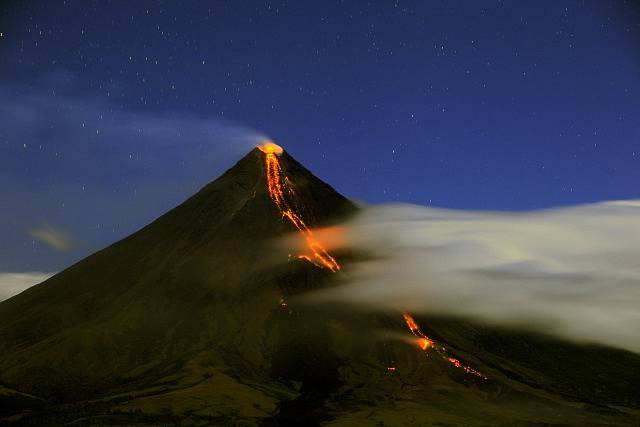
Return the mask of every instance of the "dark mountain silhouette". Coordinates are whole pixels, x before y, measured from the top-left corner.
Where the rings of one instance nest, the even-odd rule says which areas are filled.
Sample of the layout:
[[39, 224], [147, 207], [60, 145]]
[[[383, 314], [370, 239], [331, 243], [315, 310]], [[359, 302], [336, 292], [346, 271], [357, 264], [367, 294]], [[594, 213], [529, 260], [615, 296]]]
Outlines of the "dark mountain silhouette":
[[[336, 285], [340, 274], [291, 255], [289, 247], [275, 242], [296, 230], [295, 220], [287, 220], [270, 193], [266, 154], [255, 148], [223, 175], [176, 208], [134, 234], [90, 256], [44, 282], [0, 304], [0, 424], [57, 425], [73, 422], [82, 425], [318, 425], [477, 425], [515, 424], [634, 425], [640, 420], [640, 357], [630, 353], [563, 343], [542, 337], [492, 329], [449, 319], [418, 319], [430, 336], [447, 345], [450, 356], [478, 369], [487, 379], [464, 372], [442, 358], [393, 337], [403, 334], [410, 338], [401, 313], [368, 313], [344, 307], [317, 307], [301, 304], [294, 296], [319, 287]], [[358, 212], [356, 206], [313, 175], [285, 152], [277, 156], [288, 204], [310, 228], [336, 223]], [[332, 254], [344, 265], [359, 254]]]

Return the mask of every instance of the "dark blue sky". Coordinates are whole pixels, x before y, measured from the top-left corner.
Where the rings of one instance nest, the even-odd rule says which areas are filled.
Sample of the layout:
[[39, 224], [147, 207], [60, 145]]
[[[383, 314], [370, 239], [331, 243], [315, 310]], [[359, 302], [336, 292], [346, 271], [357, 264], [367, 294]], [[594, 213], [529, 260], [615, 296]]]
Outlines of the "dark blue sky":
[[[0, 216], [0, 230], [8, 243], [0, 250], [0, 271], [54, 270], [132, 231], [180, 201], [232, 164], [249, 146], [230, 143], [242, 133], [234, 123], [269, 135], [302, 163], [347, 196], [373, 203], [395, 201], [467, 209], [522, 210], [640, 196], [640, 16], [638, 6], [620, 1], [414, 1], [229, 2], [53, 1], [3, 4], [0, 14], [0, 145], [3, 212]], [[59, 253], [33, 237], [32, 229], [61, 229], [72, 238], [74, 250]]]

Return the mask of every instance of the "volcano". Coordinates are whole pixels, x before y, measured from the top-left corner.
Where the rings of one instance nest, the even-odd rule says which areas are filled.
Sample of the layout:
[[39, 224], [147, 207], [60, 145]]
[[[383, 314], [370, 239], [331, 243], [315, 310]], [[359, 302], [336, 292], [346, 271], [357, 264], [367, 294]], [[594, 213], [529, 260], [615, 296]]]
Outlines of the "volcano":
[[[546, 337], [494, 329], [452, 319], [414, 317], [409, 314], [356, 311], [350, 308], [304, 305], [296, 296], [327, 286], [338, 286], [344, 268], [362, 253], [328, 253], [315, 238], [312, 229], [335, 224], [357, 214], [358, 207], [307, 170], [279, 146], [273, 144], [255, 148], [228, 171], [180, 205], [132, 235], [92, 255], [43, 282], [0, 304], [0, 423], [23, 425], [316, 425], [637, 425], [640, 419], [640, 356], [622, 351], [564, 343]], [[308, 246], [302, 254], [282, 243], [284, 236], [299, 234]]]

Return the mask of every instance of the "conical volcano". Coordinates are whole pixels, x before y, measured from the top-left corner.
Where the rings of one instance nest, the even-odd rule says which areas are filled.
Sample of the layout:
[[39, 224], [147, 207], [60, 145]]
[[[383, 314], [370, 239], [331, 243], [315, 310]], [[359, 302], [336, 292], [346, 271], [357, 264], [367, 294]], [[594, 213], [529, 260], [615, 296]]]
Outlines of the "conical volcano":
[[[182, 204], [139, 231], [0, 305], [0, 340], [2, 381], [17, 385], [33, 394], [57, 400], [79, 397], [137, 376], [139, 372], [157, 369], [184, 359], [185, 354], [209, 348], [229, 346], [243, 353], [243, 358], [260, 358], [262, 336], [250, 336], [257, 322], [264, 322], [270, 311], [279, 307], [287, 292], [296, 292], [295, 285], [280, 278], [283, 258], [286, 264], [288, 253], [273, 242], [296, 229], [283, 215], [270, 196], [265, 154], [256, 147], [225, 173]], [[279, 156], [279, 164], [289, 182], [295, 182], [297, 204], [304, 207], [304, 220], [309, 227], [328, 224], [355, 212], [354, 205], [314, 176], [286, 153]], [[290, 266], [289, 270], [304, 270], [305, 265]], [[324, 275], [309, 268], [309, 274]]]
[[[0, 419], [18, 424], [57, 425], [74, 422], [119, 425], [187, 424], [192, 425], [419, 425], [564, 423], [569, 424], [633, 424], [640, 400], [637, 395], [639, 357], [623, 352], [581, 347], [481, 327], [447, 319], [415, 319], [408, 313], [370, 313], [342, 307], [315, 307], [298, 303], [295, 296], [316, 288], [338, 285], [353, 254], [329, 253], [315, 237], [313, 229], [340, 222], [357, 213], [357, 206], [320, 180], [279, 147], [273, 144], [255, 148], [224, 174], [177, 207], [134, 234], [94, 254], [40, 284], [0, 304]], [[288, 247], [282, 238], [293, 233], [303, 239], [304, 249]], [[586, 351], [598, 366], [589, 366], [578, 356]], [[597, 371], [598, 381], [585, 377]]]

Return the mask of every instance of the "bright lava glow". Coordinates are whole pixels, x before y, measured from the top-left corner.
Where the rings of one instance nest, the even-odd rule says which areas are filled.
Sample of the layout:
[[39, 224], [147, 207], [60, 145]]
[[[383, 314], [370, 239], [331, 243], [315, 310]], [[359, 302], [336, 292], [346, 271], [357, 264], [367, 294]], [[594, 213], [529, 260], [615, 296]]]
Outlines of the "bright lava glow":
[[275, 154], [280, 155], [283, 151], [282, 147], [278, 145], [271, 141], [267, 141], [257, 147], [266, 154]]
[[420, 338], [418, 341], [418, 345], [419, 345], [421, 349], [426, 351], [429, 347], [433, 345], [433, 341], [427, 338]]
[[403, 317], [410, 332], [416, 337], [417, 337], [416, 344], [424, 351], [431, 349], [435, 350], [444, 360], [450, 363], [455, 367], [464, 370], [466, 373], [474, 375], [484, 379], [488, 379], [482, 373], [468, 366], [463, 364], [457, 359], [448, 355], [444, 346], [437, 343], [422, 332], [414, 318], [407, 313], [403, 313]]
[[298, 230], [304, 238], [310, 253], [297, 255], [297, 258], [304, 259], [321, 268], [327, 268], [333, 272], [339, 271], [340, 267], [336, 260], [327, 252], [319, 241], [314, 237], [313, 233], [307, 226], [300, 215], [288, 200], [286, 195], [292, 197], [296, 195], [292, 183], [283, 174], [278, 157], [283, 151], [282, 147], [270, 141], [268, 141], [258, 147], [265, 155], [267, 182], [268, 189], [270, 197], [284, 218], [287, 218]]

